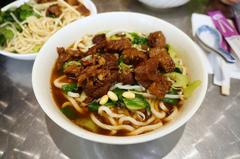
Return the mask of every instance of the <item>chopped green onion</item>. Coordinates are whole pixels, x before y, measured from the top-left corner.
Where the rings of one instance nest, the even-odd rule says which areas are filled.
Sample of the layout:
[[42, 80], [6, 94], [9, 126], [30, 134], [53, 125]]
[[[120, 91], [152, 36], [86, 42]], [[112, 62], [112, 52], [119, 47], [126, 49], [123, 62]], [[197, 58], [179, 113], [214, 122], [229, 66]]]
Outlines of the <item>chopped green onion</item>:
[[147, 43], [147, 38], [143, 36], [141, 36], [134, 32], [130, 33], [130, 34], [132, 37], [133, 38], [132, 43], [134, 44], [138, 44], [142, 45]]
[[65, 62], [63, 66], [63, 69], [66, 69], [68, 66], [73, 65], [81, 66], [81, 62], [79, 61], [67, 61], [69, 62]]
[[71, 92], [76, 92], [78, 89], [78, 87], [76, 83], [71, 83], [69, 84], [64, 84], [62, 87], [62, 91], [63, 89], [64, 93], [68, 94], [66, 93], [70, 91]]

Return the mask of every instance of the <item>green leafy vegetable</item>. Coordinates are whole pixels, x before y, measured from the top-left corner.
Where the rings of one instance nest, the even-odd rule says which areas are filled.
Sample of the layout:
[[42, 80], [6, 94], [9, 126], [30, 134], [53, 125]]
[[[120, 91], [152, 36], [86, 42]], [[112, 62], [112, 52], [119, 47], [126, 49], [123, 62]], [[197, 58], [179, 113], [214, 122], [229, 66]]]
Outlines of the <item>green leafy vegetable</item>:
[[63, 66], [63, 69], [66, 69], [68, 66], [73, 65], [81, 66], [81, 62], [79, 61], [67, 61], [69, 62], [65, 62]]
[[62, 91], [63, 89], [64, 93], [66, 93], [70, 91], [72, 92], [76, 92], [78, 89], [78, 87], [76, 83], [69, 83], [71, 84], [66, 84], [62, 86]]
[[0, 28], [0, 33], [4, 35], [7, 40], [11, 40], [14, 36], [14, 34], [10, 29], [6, 28]]
[[167, 73], [163, 75], [167, 77], [168, 77], [173, 80], [176, 82], [174, 83], [173, 83], [172, 87], [178, 87], [185, 88], [189, 82], [189, 80], [188, 76], [175, 72], [170, 72], [172, 73]]
[[182, 74], [182, 72], [180, 68], [178, 67], [176, 67], [174, 71], [175, 72]]
[[17, 8], [14, 12], [16, 16], [20, 21], [24, 21], [25, 20], [30, 16], [34, 15], [34, 12], [32, 6], [31, 6], [26, 3]]
[[132, 99], [123, 98], [123, 101], [126, 107], [131, 110], [136, 110], [145, 109], [147, 107], [148, 103], [144, 97], [142, 95], [136, 94], [136, 97]]
[[[173, 47], [168, 44], [167, 43], [168, 51], [168, 52], [170, 56], [173, 60], [177, 69], [178, 67], [181, 71], [181, 67], [182, 67], [180, 63], [180, 59], [177, 57], [177, 53], [176, 52], [173, 48]], [[176, 70], [175, 72], [177, 72]]]
[[186, 98], [190, 97], [195, 89], [201, 85], [201, 81], [199, 80], [197, 80], [191, 83], [185, 88], [184, 89], [183, 93], [185, 98]]
[[76, 110], [71, 106], [66, 106], [60, 109], [65, 116], [72, 120], [72, 119], [76, 119], [78, 116]]
[[172, 88], [167, 94], [170, 94], [174, 95], [178, 94], [178, 91], [176, 89]]
[[89, 105], [88, 103], [88, 110], [91, 112], [97, 112], [100, 106], [95, 100], [93, 103], [92, 101]]
[[111, 100], [107, 100], [109, 101], [105, 104], [104, 105], [108, 107], [113, 107], [117, 105], [117, 103]]
[[0, 28], [0, 36], [1, 34], [0, 39], [0, 46], [4, 46], [7, 42], [7, 40], [11, 40], [14, 36], [14, 34], [10, 29], [4, 28]]
[[6, 11], [1, 13], [2, 21], [2, 23], [7, 22], [14, 22], [14, 20], [10, 14], [11, 13], [13, 13], [13, 10], [16, 10], [14, 9], [10, 9]]
[[41, 45], [36, 45], [32, 50], [33, 52], [37, 52], [41, 49]]
[[4, 46], [6, 44], [7, 40], [3, 34], [0, 34], [0, 46]]
[[147, 43], [147, 38], [143, 36], [141, 36], [134, 32], [130, 33], [130, 34], [132, 37], [132, 43], [134, 44], [138, 44], [142, 45]]
[[132, 65], [128, 65], [123, 62], [120, 62], [119, 66], [120, 70], [127, 71], [127, 70], [131, 71], [132, 69]]
[[118, 88], [114, 88], [116, 89], [112, 90], [118, 97], [119, 102], [122, 102], [123, 100], [122, 93], [126, 91]]
[[178, 103], [179, 99], [166, 98], [162, 98], [161, 101], [165, 103], [173, 104], [174, 105]]
[[97, 125], [89, 118], [80, 118], [76, 120], [75, 119], [75, 123], [80, 126], [90, 131], [94, 132], [98, 132], [98, 128], [99, 129]]

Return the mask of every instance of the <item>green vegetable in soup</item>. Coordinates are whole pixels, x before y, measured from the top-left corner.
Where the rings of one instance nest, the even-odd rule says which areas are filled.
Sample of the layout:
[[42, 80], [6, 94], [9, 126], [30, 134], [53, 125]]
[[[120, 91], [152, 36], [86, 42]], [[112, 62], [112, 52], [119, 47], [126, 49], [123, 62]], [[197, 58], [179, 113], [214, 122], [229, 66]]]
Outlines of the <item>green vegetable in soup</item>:
[[76, 92], [78, 89], [78, 87], [76, 83], [69, 83], [71, 84], [66, 84], [62, 86], [62, 91], [63, 89], [64, 93], [66, 93], [70, 91], [71, 92]]
[[69, 62], [65, 62], [63, 66], [63, 69], [66, 69], [68, 66], [73, 65], [81, 66], [81, 62], [79, 61], [67, 61]]
[[148, 103], [144, 97], [142, 95], [136, 94], [136, 97], [132, 99], [123, 98], [123, 101], [126, 107], [131, 110], [138, 110], [145, 109], [147, 107]]
[[164, 103], [166, 103], [174, 105], [178, 103], [179, 101], [179, 99], [166, 98], [162, 98], [161, 101]]
[[100, 106], [100, 104], [99, 104], [95, 101], [94, 101], [89, 104], [88, 105], [88, 110], [91, 112], [97, 112]]
[[130, 33], [130, 34], [132, 37], [132, 42], [133, 44], [137, 44], [142, 45], [147, 43], [147, 38], [143, 36], [141, 36], [134, 32]]
[[94, 132], [98, 132], [98, 128], [99, 129], [97, 125], [88, 117], [89, 118], [80, 118], [76, 120], [75, 121], [76, 124], [90, 131]]
[[32, 6], [31, 6], [26, 3], [17, 8], [14, 12], [19, 21], [23, 21], [25, 20], [30, 16], [34, 15], [34, 12]]
[[6, 44], [7, 40], [3, 34], [0, 34], [0, 46], [4, 46]]
[[197, 80], [189, 84], [188, 85], [185, 89], [184, 87], [183, 93], [185, 98], [187, 98], [191, 96], [194, 91], [195, 90], [197, 90], [195, 89], [201, 85], [201, 81], [199, 80]]
[[72, 120], [77, 118], [78, 116], [78, 115], [75, 109], [71, 106], [66, 106], [60, 109], [63, 114], [67, 117]]
[[175, 81], [176, 82], [172, 84], [172, 87], [177, 88], [175, 87], [185, 88], [189, 82], [189, 79], [187, 75], [185, 75], [175, 72], [170, 72], [172, 73], [167, 73], [163, 75], [170, 78], [170, 79]]
[[[181, 68], [182, 66], [180, 63], [181, 60], [177, 57], [177, 53], [176, 52], [173, 48], [173, 47], [168, 44], [167, 46], [168, 50], [168, 52], [170, 56], [173, 60], [175, 64], [177, 70], [178, 69], [180, 69], [175, 71], [175, 72], [182, 73]], [[180, 70], [181, 72], [177, 72]]]
[[175, 72], [182, 74], [182, 70], [178, 67], [176, 67], [174, 71]]
[[114, 88], [116, 89], [112, 90], [118, 97], [118, 99], [121, 103], [123, 100], [122, 93], [126, 91], [118, 88]]

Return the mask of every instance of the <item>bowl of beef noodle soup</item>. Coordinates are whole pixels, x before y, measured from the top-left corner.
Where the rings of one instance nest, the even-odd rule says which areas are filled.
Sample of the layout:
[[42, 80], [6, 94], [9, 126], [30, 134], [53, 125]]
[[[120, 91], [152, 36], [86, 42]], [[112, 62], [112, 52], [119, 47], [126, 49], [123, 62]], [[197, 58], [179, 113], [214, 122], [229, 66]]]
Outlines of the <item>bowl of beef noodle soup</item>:
[[42, 48], [34, 64], [32, 78], [34, 93], [40, 105], [44, 111], [53, 121], [64, 129], [78, 136], [92, 141], [111, 144], [131, 144], [149, 141], [163, 136], [170, 133], [178, 128], [188, 121], [198, 109], [205, 95], [207, 87], [207, 75], [202, 56], [191, 39], [185, 34], [174, 26], [164, 21], [157, 18], [137, 13], [117, 12], [105, 13], [74, 22], [60, 30], [47, 41]]

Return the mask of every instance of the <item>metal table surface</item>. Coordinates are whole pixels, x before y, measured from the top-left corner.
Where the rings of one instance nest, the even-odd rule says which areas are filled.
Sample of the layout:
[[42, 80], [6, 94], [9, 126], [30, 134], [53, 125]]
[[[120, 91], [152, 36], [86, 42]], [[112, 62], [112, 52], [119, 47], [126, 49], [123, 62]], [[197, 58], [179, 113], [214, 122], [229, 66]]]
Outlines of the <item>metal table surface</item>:
[[[45, 116], [34, 96], [31, 83], [31, 73], [33, 61], [20, 61], [0, 56], [0, 158], [7, 159], [28, 159], [32, 158], [53, 159], [79, 158], [88, 159], [114, 159], [122, 158], [129, 159], [138, 159], [142, 158], [147, 159], [157, 159], [161, 158], [170, 159], [220, 159], [224, 158], [229, 159], [235, 159], [240, 158], [240, 100], [240, 81], [234, 80], [231, 81], [231, 96], [220, 96], [220, 88], [211, 84], [212, 77], [209, 77], [209, 83], [207, 95], [201, 107], [186, 125], [169, 135], [161, 139], [142, 144], [125, 146], [116, 146], [93, 143], [76, 137], [68, 133], [60, 128]], [[197, 0], [186, 5], [175, 9], [161, 10], [154, 10], [144, 6], [135, 0], [116, 0], [112, 1], [104, 0], [94, 0], [99, 12], [116, 11], [131, 11], [144, 13], [159, 17], [177, 26], [190, 36], [191, 34], [191, 22], [190, 20], [192, 11], [196, 10], [201, 11], [205, 6], [199, 6]]]

